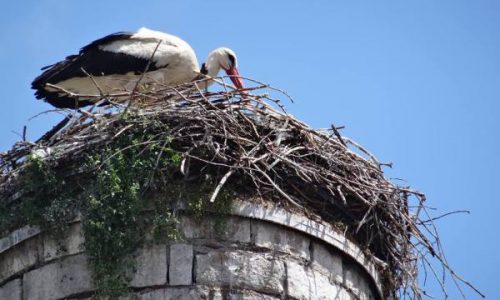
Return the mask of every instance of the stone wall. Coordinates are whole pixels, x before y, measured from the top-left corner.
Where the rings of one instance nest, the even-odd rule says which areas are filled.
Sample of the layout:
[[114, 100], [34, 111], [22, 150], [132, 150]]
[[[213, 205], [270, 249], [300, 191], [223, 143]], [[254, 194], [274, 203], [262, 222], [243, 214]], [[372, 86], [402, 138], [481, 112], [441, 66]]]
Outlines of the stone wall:
[[[215, 219], [209, 216], [197, 219], [186, 213], [180, 216], [179, 230], [185, 238], [180, 242], [147, 246], [136, 251], [137, 267], [130, 282], [134, 295], [122, 299], [211, 299], [361, 299], [381, 299], [381, 286], [379, 276], [370, 260], [364, 256], [358, 247], [329, 225], [276, 207], [242, 202], [237, 204], [221, 231], [214, 228]], [[35, 227], [20, 228], [0, 240], [0, 300], [88, 299], [92, 296], [93, 286], [82, 245], [83, 239], [80, 223], [77, 221], [70, 225], [68, 238], [61, 243], [65, 251], [53, 240]]]

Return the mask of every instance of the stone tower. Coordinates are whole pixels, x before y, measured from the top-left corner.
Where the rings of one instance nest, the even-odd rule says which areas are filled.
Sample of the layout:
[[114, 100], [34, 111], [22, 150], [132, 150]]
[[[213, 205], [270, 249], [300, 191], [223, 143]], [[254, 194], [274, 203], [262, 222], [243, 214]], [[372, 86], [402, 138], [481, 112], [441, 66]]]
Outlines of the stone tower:
[[[210, 215], [195, 219], [188, 210], [180, 210], [178, 227], [184, 237], [182, 241], [148, 245], [136, 251], [137, 267], [131, 278], [130, 285], [133, 294], [124, 299], [332, 299], [346, 300], [355, 299], [382, 299], [383, 292], [380, 278], [373, 264], [353, 242], [348, 239], [337, 229], [313, 216], [305, 216], [265, 203], [237, 201], [228, 215], [222, 230], [214, 229], [214, 218]], [[0, 300], [31, 300], [90, 299], [93, 291], [92, 277], [87, 264], [83, 243], [80, 220], [76, 219], [69, 228], [69, 233], [62, 242], [64, 252], [51, 237], [36, 227], [22, 227], [0, 238]]]

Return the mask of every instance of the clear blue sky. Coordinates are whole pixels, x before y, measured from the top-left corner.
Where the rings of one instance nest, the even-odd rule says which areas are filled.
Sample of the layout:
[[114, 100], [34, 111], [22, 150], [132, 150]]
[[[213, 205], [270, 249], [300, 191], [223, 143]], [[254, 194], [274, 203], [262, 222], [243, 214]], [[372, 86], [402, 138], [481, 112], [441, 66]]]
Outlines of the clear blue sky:
[[[35, 99], [29, 85], [41, 68], [77, 51], [83, 45], [106, 34], [123, 30], [134, 30], [143, 26], [179, 35], [191, 44], [202, 62], [210, 50], [219, 46], [230, 46], [238, 55], [242, 74], [287, 90], [296, 99], [296, 104], [288, 105], [289, 111], [314, 127], [326, 127], [333, 123], [347, 126], [343, 133], [358, 141], [382, 160], [395, 163], [387, 175], [406, 179], [411, 186], [426, 193], [429, 205], [437, 208], [436, 215], [452, 210], [469, 209], [471, 215], [455, 215], [438, 222], [442, 239], [450, 262], [460, 274], [477, 285], [491, 299], [500, 299], [500, 229], [498, 216], [500, 209], [499, 193], [500, 181], [500, 2], [495, 0], [403, 1], [222, 1], [94, 1], [31, 0], [5, 2], [0, 12], [0, 95], [2, 107], [0, 111], [0, 151], [7, 150], [19, 138], [13, 131], [21, 132], [24, 124], [28, 125], [28, 138], [34, 140], [61, 118], [54, 114], [28, 121], [30, 117], [51, 107]], [[467, 290], [471, 300], [479, 298]], [[458, 299], [457, 294], [452, 292], [452, 299]]]

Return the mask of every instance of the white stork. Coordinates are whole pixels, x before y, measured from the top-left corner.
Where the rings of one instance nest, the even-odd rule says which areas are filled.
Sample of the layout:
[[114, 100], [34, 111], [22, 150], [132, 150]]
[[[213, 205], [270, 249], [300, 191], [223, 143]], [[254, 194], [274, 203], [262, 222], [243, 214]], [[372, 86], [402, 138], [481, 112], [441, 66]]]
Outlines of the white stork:
[[136, 33], [119, 32], [109, 35], [94, 41], [82, 48], [78, 55], [71, 55], [59, 62], [43, 68], [44, 72], [32, 82], [32, 88], [36, 90], [35, 95], [37, 99], [43, 99], [58, 108], [74, 108], [94, 104], [88, 97], [74, 97], [66, 92], [81, 95], [90, 95], [111, 94], [115, 92], [131, 91], [138, 83], [158, 83], [168, 86], [173, 86], [191, 81], [198, 77], [201, 73], [215, 78], [222, 67], [237, 88], [243, 88], [243, 83], [238, 72], [236, 54], [229, 48], [218, 48], [212, 51], [200, 70], [196, 56], [191, 46], [178, 37], [141, 27]]

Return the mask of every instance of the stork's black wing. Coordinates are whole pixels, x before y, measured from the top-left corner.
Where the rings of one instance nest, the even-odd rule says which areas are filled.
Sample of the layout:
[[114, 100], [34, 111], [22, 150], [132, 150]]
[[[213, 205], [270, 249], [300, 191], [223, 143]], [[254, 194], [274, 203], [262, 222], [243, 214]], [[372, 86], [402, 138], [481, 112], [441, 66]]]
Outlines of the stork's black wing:
[[[139, 74], [143, 72], [146, 68], [149, 60], [124, 53], [118, 52], [104, 51], [99, 47], [117, 41], [130, 39], [133, 33], [123, 32], [118, 32], [104, 37], [94, 41], [87, 45], [82, 47], [78, 55], [71, 55], [59, 62], [43, 68], [44, 72], [36, 78], [32, 83], [32, 88], [36, 90], [35, 95], [37, 99], [44, 99], [50, 103], [57, 107], [75, 107], [75, 100], [67, 97], [62, 97], [60, 93], [47, 91], [44, 86], [48, 83], [55, 85], [62, 81], [77, 77], [87, 77], [86, 73], [95, 76], [103, 76], [115, 74], [125, 74], [132, 72]], [[147, 71], [153, 71], [159, 68], [154, 64], [150, 64]], [[80, 105], [89, 104], [82, 101], [78, 101]], [[63, 103], [69, 100], [68, 104]]]

